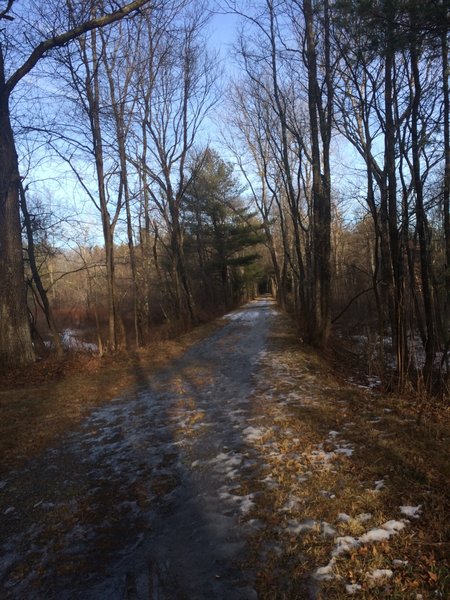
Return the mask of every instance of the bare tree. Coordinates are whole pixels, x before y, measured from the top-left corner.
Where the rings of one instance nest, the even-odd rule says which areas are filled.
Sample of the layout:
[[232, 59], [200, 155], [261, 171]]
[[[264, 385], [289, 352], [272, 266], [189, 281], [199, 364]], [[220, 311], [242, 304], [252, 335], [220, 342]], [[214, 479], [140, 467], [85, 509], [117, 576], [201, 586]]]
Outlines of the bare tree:
[[160, 47], [154, 49], [140, 74], [145, 128], [146, 149], [141, 155], [145, 155], [145, 163], [138, 166], [146, 173], [147, 189], [165, 224], [170, 239], [168, 244], [178, 313], [187, 323], [196, 321], [196, 314], [192, 292], [185, 262], [183, 243], [183, 229], [181, 207], [184, 193], [189, 182], [187, 175], [187, 160], [194, 147], [203, 119], [217, 99], [214, 92], [214, 86], [217, 74], [215, 59], [207, 55], [201, 40], [202, 31], [208, 19], [208, 12], [205, 6], [199, 5], [183, 13], [180, 19], [160, 41]]
[[[12, 94], [18, 85], [52, 49], [63, 46], [72, 40], [88, 32], [106, 26], [130, 15], [149, 2], [146, 0], [137, 0], [121, 6], [112, 13], [103, 12], [98, 16], [86, 18], [60, 33], [56, 23], [53, 30], [30, 48], [28, 55], [16, 65], [5, 64], [11, 39], [8, 35], [8, 29], [11, 19], [20, 18], [20, 14], [13, 10], [27, 10], [13, 0], [8, 0], [0, 12], [0, 19], [3, 25], [0, 49], [0, 247], [1, 251], [0, 274], [0, 363], [7, 365], [29, 363], [35, 358], [29, 329], [25, 290], [24, 286], [19, 207], [19, 191], [20, 177], [18, 160], [11, 122], [10, 102]], [[26, 45], [26, 33], [23, 45]]]

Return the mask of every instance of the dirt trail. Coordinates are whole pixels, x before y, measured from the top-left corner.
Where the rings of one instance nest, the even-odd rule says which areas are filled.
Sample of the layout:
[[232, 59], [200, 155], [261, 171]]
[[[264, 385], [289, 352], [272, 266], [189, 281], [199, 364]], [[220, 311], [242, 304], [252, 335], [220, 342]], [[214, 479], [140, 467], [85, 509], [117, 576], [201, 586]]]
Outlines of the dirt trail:
[[227, 317], [226, 325], [198, 344], [149, 381], [139, 364], [135, 364], [136, 384], [134, 394], [97, 410], [75, 431], [65, 437], [63, 442], [0, 482], [0, 528], [1, 534], [0, 597], [15, 599], [148, 599], [256, 599], [252, 573], [240, 571], [236, 565], [246, 557], [247, 537], [258, 524], [243, 518], [251, 509], [257, 496], [264, 493], [264, 482], [254, 474], [265, 467], [252, 442], [253, 422], [261, 416], [255, 413], [251, 399], [254, 375], [264, 351], [268, 333], [278, 317], [272, 302], [264, 299], [253, 302]]

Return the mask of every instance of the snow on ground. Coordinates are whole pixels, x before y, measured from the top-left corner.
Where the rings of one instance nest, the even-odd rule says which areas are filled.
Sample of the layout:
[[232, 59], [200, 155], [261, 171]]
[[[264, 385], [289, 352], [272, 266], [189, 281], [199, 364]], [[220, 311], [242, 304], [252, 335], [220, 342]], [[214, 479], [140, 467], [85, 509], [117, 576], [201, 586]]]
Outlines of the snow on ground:
[[346, 584], [345, 586], [346, 592], [350, 595], [356, 594], [356, 593], [362, 589], [362, 586], [359, 584]]
[[373, 582], [382, 579], [388, 579], [392, 577], [393, 577], [393, 571], [390, 569], [375, 569], [373, 570], [367, 574], [367, 578]]
[[[233, 566], [245, 550], [247, 531], [244, 520], [251, 521], [256, 499], [264, 488], [262, 473], [265, 467], [254, 444], [260, 442], [266, 430], [255, 423], [252, 402], [254, 387], [252, 376], [261, 352], [265, 350], [267, 332], [277, 313], [269, 300], [252, 303], [231, 315], [227, 325], [193, 347], [144, 387], [140, 382], [134, 395], [116, 400], [93, 412], [76, 431], [66, 435], [59, 446], [1, 480], [0, 489], [0, 525], [5, 536], [0, 545], [0, 597], [6, 589], [8, 598], [34, 600], [46, 597], [76, 600], [122, 600], [129, 572], [136, 581], [149, 581], [148, 564], [154, 564], [162, 585], [179, 590], [189, 597], [243, 599], [255, 599], [251, 573], [245, 573]], [[65, 331], [65, 343], [79, 349], [74, 331]], [[242, 321], [247, 321], [251, 327], [242, 328]]]
[[[149, 562], [169, 566], [168, 577], [192, 597], [218, 597], [233, 600], [255, 598], [251, 573], [240, 573], [231, 566], [246, 550], [246, 535], [265, 526], [253, 515], [259, 500], [281, 486], [276, 473], [284, 470], [292, 475], [292, 486], [308, 486], [318, 473], [334, 475], [342, 464], [350, 465], [358, 449], [344, 438], [352, 422], [330, 429], [321, 443], [305, 449], [297, 432], [287, 424], [295, 409], [319, 410], [325, 383], [319, 385], [313, 364], [299, 368], [296, 359], [266, 345], [266, 335], [278, 312], [264, 299], [225, 316], [228, 325], [191, 350], [132, 399], [120, 399], [92, 413], [79, 430], [67, 436], [60, 447], [50, 450], [26, 469], [0, 482], [0, 492], [19, 487], [35, 499], [31, 510], [24, 500], [2, 506], [10, 532], [8, 543], [1, 545], [0, 584], [6, 586], [13, 599], [47, 597], [119, 600], [128, 571], [144, 581]], [[284, 541], [315, 534], [332, 543], [328, 564], [319, 565], [311, 575], [318, 582], [335, 578], [335, 564], [356, 548], [389, 539], [408, 527], [408, 518], [419, 518], [421, 506], [400, 506], [401, 521], [393, 518], [378, 525], [370, 512], [353, 515], [350, 505], [326, 521], [318, 515], [299, 515], [304, 508], [294, 493], [274, 510], [280, 516], [274, 534]], [[82, 583], [77, 571], [63, 581], [57, 577], [57, 567], [81, 559], [88, 562]], [[99, 554], [98, 548], [120, 524], [123, 530], [117, 547]], [[338, 490], [318, 488], [316, 493], [334, 504]], [[358, 524], [357, 535], [341, 535], [343, 524]], [[347, 594], [357, 593], [361, 586], [353, 582], [346, 585]], [[380, 492], [387, 484], [385, 479], [374, 482], [374, 491]], [[367, 575], [373, 585], [384, 580], [373, 572]], [[11, 575], [20, 568], [25, 571], [19, 584]], [[234, 579], [248, 583], [236, 591]], [[53, 531], [53, 514], [58, 521], [58, 532]], [[211, 582], [211, 572], [218, 576]]]
[[[380, 348], [382, 345], [382, 352], [385, 358], [387, 366], [393, 369], [396, 369], [396, 360], [392, 346], [392, 337], [386, 336], [382, 341], [378, 335], [369, 338], [367, 335], [357, 335], [351, 337], [352, 341], [360, 349], [361, 353], [365, 353], [369, 355], [369, 359], [375, 362], [379, 360]], [[408, 335], [407, 341], [409, 356], [410, 366], [418, 369], [423, 368], [425, 361], [425, 354], [424, 345], [419, 334]], [[361, 387], [378, 387], [381, 382], [377, 377], [368, 378], [368, 386], [358, 386]], [[434, 363], [437, 368], [441, 368], [443, 352], [439, 350], [436, 354]], [[444, 364], [442, 367], [445, 371], [448, 366]]]
[[98, 348], [97, 344], [85, 342], [79, 338], [80, 333], [78, 330], [68, 329], [64, 329], [61, 334], [61, 342], [63, 346], [66, 350], [78, 351], [91, 352], [97, 352]]
[[407, 517], [416, 519], [419, 518], [421, 511], [421, 505], [417, 505], [419, 506], [401, 506], [400, 508], [400, 512]]
[[[326, 538], [335, 540], [328, 563], [323, 565], [318, 565], [312, 574], [312, 578], [318, 583], [336, 578], [335, 568], [338, 560], [345, 560], [354, 550], [363, 546], [375, 544], [386, 541], [399, 534], [407, 528], [409, 521], [405, 518], [399, 519], [393, 518], [377, 524], [372, 513], [364, 512], [352, 516], [351, 510], [337, 513], [335, 522], [327, 522], [317, 518], [293, 518], [302, 510], [296, 495], [280, 506], [279, 511], [286, 515], [282, 529], [291, 538], [302, 536], [315, 532]], [[320, 390], [315, 379], [309, 379], [305, 370], [292, 368], [286, 360], [275, 351], [264, 351], [258, 359], [270, 381], [278, 385], [277, 394], [263, 381], [257, 382], [257, 391], [260, 404], [266, 403], [272, 422], [288, 420], [292, 408], [310, 408], [319, 407]], [[299, 465], [306, 462], [310, 467], [309, 476], [305, 477], [305, 471], [298, 473], [297, 480], [307, 482], [311, 475], [320, 472], [338, 473], [339, 466], [342, 461], [351, 461], [357, 448], [345, 439], [345, 433], [355, 424], [349, 421], [341, 427], [341, 430], [331, 429], [322, 442], [303, 452], [289, 452], [287, 444], [281, 446], [273, 439], [274, 435], [264, 437], [264, 447], [271, 447], [269, 457], [276, 464], [289, 464], [289, 461], [297, 461]], [[365, 575], [371, 586], [380, 585], [389, 577], [390, 569], [375, 570]], [[382, 493], [388, 484], [388, 477], [374, 481], [368, 492]], [[398, 508], [398, 513], [406, 517], [415, 518], [420, 512], [420, 507], [405, 507]], [[256, 444], [261, 444], [262, 430], [254, 423], [248, 439]], [[344, 584], [349, 595], [357, 593], [362, 587], [362, 581]], [[348, 524], [350, 530], [354, 526], [358, 531], [358, 535], [339, 535], [340, 524]], [[265, 484], [272, 489], [276, 489], [278, 485], [273, 473], [269, 473], [264, 480]], [[331, 500], [336, 498], [334, 491], [324, 489], [318, 491], [322, 496]], [[381, 417], [375, 417], [369, 420], [375, 424], [381, 422]], [[300, 441], [293, 435], [291, 441]], [[391, 567], [396, 568], [400, 563], [398, 562]], [[345, 402], [338, 400], [344, 407]]]
[[[336, 558], [349, 553], [362, 545], [389, 540], [393, 536], [397, 534], [406, 527], [407, 521], [390, 520], [381, 525], [380, 527], [371, 529], [362, 535], [357, 537], [351, 536], [339, 536], [335, 538], [335, 546], [331, 553], [331, 558], [327, 565], [317, 568], [313, 574], [314, 579], [318, 581], [329, 580], [335, 578], [334, 567], [336, 563]], [[377, 570], [366, 576], [373, 580], [382, 578], [381, 572], [387, 576], [388, 570]], [[340, 513], [337, 518], [344, 522], [348, 522], [352, 519], [346, 514]], [[362, 523], [367, 519], [360, 519]]]

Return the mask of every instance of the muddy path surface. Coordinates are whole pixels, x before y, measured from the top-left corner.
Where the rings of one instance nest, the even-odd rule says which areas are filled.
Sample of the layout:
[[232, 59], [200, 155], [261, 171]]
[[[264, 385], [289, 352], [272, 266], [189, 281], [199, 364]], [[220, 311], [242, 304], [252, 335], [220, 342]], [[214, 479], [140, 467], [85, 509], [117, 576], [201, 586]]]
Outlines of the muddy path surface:
[[261, 458], [251, 443], [255, 430], [252, 423], [259, 420], [252, 402], [253, 381], [271, 329], [278, 316], [272, 302], [262, 298], [227, 316], [224, 327], [188, 350], [182, 357], [150, 379], [137, 361], [135, 365], [135, 388], [133, 393], [93, 412], [78, 429], [66, 435], [62, 442], [0, 481], [0, 597], [7, 599], [81, 599], [85, 600], [160, 599], [255, 599], [254, 574], [239, 567], [246, 558], [247, 538], [258, 524], [245, 517], [264, 490]]

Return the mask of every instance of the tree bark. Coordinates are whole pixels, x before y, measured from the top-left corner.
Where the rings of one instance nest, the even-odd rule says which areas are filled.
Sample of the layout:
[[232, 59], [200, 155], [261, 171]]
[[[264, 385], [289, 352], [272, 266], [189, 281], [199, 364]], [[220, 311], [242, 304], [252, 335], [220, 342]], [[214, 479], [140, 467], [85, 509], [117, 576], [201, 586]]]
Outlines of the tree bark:
[[22, 250], [19, 202], [19, 185], [20, 181], [18, 161], [10, 119], [9, 104], [9, 95], [5, 87], [5, 79], [2, 48], [0, 46], [0, 366], [8, 367], [32, 362], [35, 357], [31, 336], [27, 304]]
[[[445, 246], [445, 263], [446, 313], [447, 317], [446, 321], [446, 332], [447, 338], [450, 325], [450, 95], [448, 77], [449, 79], [448, 43], [447, 32], [444, 31], [442, 38], [442, 53], [443, 107], [444, 137], [444, 167], [443, 200], [442, 204]], [[449, 340], [447, 339], [445, 344], [448, 346]]]
[[[311, 0], [304, 0], [303, 7], [306, 30], [306, 48], [308, 79], [308, 102], [313, 179], [312, 186], [313, 221], [312, 226], [312, 271], [311, 286], [312, 290], [311, 299], [312, 304], [308, 322], [308, 341], [320, 347], [325, 346], [329, 335], [330, 325], [330, 262], [331, 210], [329, 180], [329, 136], [330, 123], [323, 124], [322, 132], [319, 128], [318, 112], [323, 109], [318, 80], [317, 61], [313, 10]], [[327, 92], [330, 88], [329, 72], [325, 73]], [[327, 69], [329, 69], [329, 48], [325, 48]], [[321, 151], [320, 135], [322, 139], [322, 158]], [[322, 159], [324, 172], [322, 175]], [[332, 102], [330, 97], [327, 102]]]
[[426, 327], [427, 332], [425, 346], [425, 356], [424, 375], [426, 388], [430, 390], [433, 364], [436, 348], [435, 313], [435, 305], [433, 299], [433, 292], [429, 251], [429, 244], [427, 228], [427, 221], [424, 206], [423, 187], [421, 175], [418, 126], [421, 95], [421, 86], [419, 70], [419, 60], [418, 51], [413, 40], [410, 55], [414, 87], [413, 104], [411, 118], [411, 141], [412, 149], [413, 181], [415, 192], [415, 200], [416, 224], [419, 241], [422, 290]]

